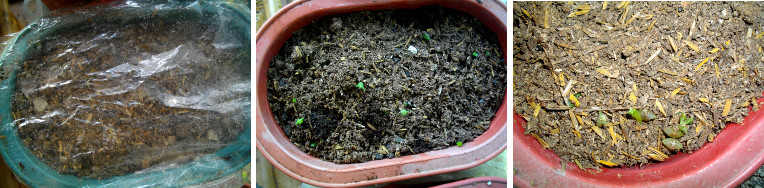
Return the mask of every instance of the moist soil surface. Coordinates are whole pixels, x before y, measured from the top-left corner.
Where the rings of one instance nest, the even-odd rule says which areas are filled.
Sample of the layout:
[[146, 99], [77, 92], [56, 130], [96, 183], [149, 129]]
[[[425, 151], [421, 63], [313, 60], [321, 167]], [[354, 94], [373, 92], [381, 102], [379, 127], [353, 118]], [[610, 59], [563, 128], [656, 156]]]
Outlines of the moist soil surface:
[[231, 142], [248, 126], [244, 112], [248, 107], [249, 87], [235, 89], [235, 85], [249, 84], [249, 49], [234, 48], [218, 49], [213, 45], [217, 30], [212, 23], [192, 21], [142, 21], [137, 24], [84, 24], [79, 29], [67, 30], [41, 38], [20, 67], [15, 80], [16, 88], [12, 109], [19, 136], [32, 153], [59, 173], [101, 179], [155, 167], [160, 168], [169, 167], [209, 154]]
[[[524, 131], [565, 160], [585, 169], [597, 169], [601, 167], [642, 165], [662, 161], [678, 152], [691, 153], [711, 141], [729, 123], [740, 123], [750, 110], [757, 110], [761, 105], [753, 101], [764, 92], [764, 57], [762, 52], [764, 28], [763, 2], [632, 2], [622, 6], [620, 2], [611, 2], [604, 8], [603, 2], [515, 2], [512, 17], [514, 21], [513, 45], [514, 111], [526, 120]], [[630, 109], [639, 110], [641, 122], [629, 113]], [[646, 118], [648, 113], [654, 114], [655, 118]], [[681, 125], [682, 113], [686, 122]]]
[[[503, 100], [506, 86], [506, 67], [496, 35], [484, 27], [478, 20], [463, 13], [436, 7], [427, 7], [413, 10], [366, 11], [322, 18], [295, 32], [271, 61], [268, 73], [268, 97], [275, 119], [289, 139], [304, 152], [323, 160], [338, 163], [356, 163], [386, 158], [392, 158], [446, 148], [471, 141], [486, 130]], [[364, 88], [356, 87], [361, 81]]]

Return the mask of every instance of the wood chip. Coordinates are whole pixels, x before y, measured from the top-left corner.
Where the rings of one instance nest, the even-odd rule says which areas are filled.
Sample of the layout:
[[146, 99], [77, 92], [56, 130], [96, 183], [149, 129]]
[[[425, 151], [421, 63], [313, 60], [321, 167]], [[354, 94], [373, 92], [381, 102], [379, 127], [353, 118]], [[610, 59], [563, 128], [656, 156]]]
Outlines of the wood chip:
[[606, 69], [602, 68], [598, 68], [597, 70], [596, 68], [596, 71], [608, 77], [612, 77], [610, 78], [615, 77]]
[[712, 54], [718, 52], [720, 49], [719, 48], [715, 48], [711, 50], [708, 52]]
[[531, 136], [535, 139], [541, 144], [543, 148], [547, 148], [548, 150], [549, 146], [549, 145], [542, 139], [537, 135], [535, 133], [531, 133]]
[[577, 47], [571, 45], [558, 42], [555, 42], [553, 43], [561, 47], [573, 50], [577, 50]]
[[679, 75], [677, 73], [670, 70], [664, 69], [656, 69], [660, 72], [674, 76], [675, 76]]
[[693, 43], [689, 41], [685, 40], [684, 42], [688, 47], [697, 52], [700, 53], [698, 46]]
[[601, 160], [597, 160], [598, 163], [611, 167], [617, 166], [619, 165], [608, 161]]
[[677, 52], [677, 48], [672, 38], [672, 37], [669, 36], [668, 39], [669, 37], [669, 41], [672, 48], [675, 53]]
[[710, 104], [710, 101], [706, 98], [698, 98], [699, 101]]
[[696, 71], [709, 60], [709, 58], [705, 58], [702, 62], [695, 67], [694, 71]]
[[607, 141], [605, 137], [602, 133], [602, 131], [599, 127], [595, 126], [591, 126], [591, 129], [606, 142]]
[[724, 107], [722, 114], [722, 117], [726, 117], [729, 113], [731, 106], [731, 101], [732, 103], [731, 99], [727, 99], [725, 104]]
[[671, 97], [674, 97], [678, 92], [679, 94], [679, 92], [681, 88], [676, 88], [678, 89], [673, 90], [671, 94]]
[[659, 100], [656, 100], [655, 104], [659, 111], [665, 116], [667, 116], [667, 115], [662, 105]]

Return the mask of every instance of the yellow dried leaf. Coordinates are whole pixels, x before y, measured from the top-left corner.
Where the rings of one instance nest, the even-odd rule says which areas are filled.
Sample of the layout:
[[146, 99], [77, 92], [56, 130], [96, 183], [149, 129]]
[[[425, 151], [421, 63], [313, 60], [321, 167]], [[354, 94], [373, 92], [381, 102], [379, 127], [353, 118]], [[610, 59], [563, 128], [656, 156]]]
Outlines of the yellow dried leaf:
[[597, 160], [598, 163], [611, 167], [617, 166], [619, 165], [608, 161], [601, 160]]
[[536, 117], [537, 117], [540, 111], [540, 105], [534, 103], [530, 105], [534, 108], [533, 116]]
[[658, 19], [654, 20], [648, 28], [647, 31], [650, 31], [652, 27], [653, 27], [657, 20]]
[[651, 147], [649, 147], [647, 148], [651, 150], [660, 156], [664, 158], [668, 158], [668, 156], [658, 150]]
[[532, 18], [528, 12], [524, 9], [522, 9], [522, 11], [526, 16], [528, 18]]
[[709, 100], [706, 98], [698, 98], [698, 100], [705, 103], [709, 103], [710, 104]]
[[677, 73], [670, 70], [664, 69], [658, 69], [659, 73], [660, 72], [674, 76], [678, 75], [677, 74]]
[[617, 9], [620, 9], [624, 7], [630, 3], [630, 1], [623, 1], [618, 5]]
[[613, 143], [617, 143], [617, 140], [620, 136], [616, 133], [615, 132], [613, 128], [613, 126], [609, 126], [608, 130], [610, 134], [613, 141]]
[[759, 39], [763, 36], [764, 36], [764, 31], [760, 32], [757, 36], [756, 34], [756, 37], [754, 38]]
[[725, 46], [729, 47], [730, 43], [730, 40], [727, 40], [725, 44]]
[[665, 161], [665, 158], [661, 157], [660, 155], [654, 154], [647, 154], [649, 157], [657, 161]]
[[693, 81], [687, 78], [678, 78], [681, 80], [689, 84], [692, 84], [693, 82]]
[[726, 117], [729, 113], [731, 106], [731, 102], [733, 102], [729, 99], [727, 99], [725, 104], [724, 107], [722, 114], [723, 117]]
[[576, 116], [576, 118], [579, 123], [579, 125], [584, 125], [584, 124], [581, 118], [579, 118], [581, 117], [576, 115], [575, 118]]
[[621, 151], [621, 153], [633, 159], [639, 160], [639, 158], [634, 157], [623, 151]]
[[678, 89], [673, 90], [671, 94], [672, 97], [676, 95], [678, 92], [679, 94], [679, 92], [681, 88], [676, 88]]
[[566, 85], [565, 84], [564, 74], [562, 72], [559, 74], [559, 79], [561, 87], [562, 86]]
[[603, 10], [607, 9], [608, 1], [604, 1], [603, 4]]
[[718, 70], [718, 66], [715, 62], [714, 66], [715, 68], [715, 72], [718, 79], [720, 77], [719, 68]]
[[580, 6], [576, 7], [577, 11], [575, 11], [568, 15], [568, 17], [573, 17], [583, 15], [588, 13], [591, 9], [592, 8], [588, 5], [578, 5]]
[[596, 71], [606, 76], [611, 77], [612, 77], [612, 74], [606, 69], [602, 68], [598, 68], [597, 70], [596, 68]]
[[698, 66], [697, 64], [696, 68], [693, 70], [696, 71], [709, 60], [709, 58], [706, 58], [702, 61], [701, 62]]
[[712, 54], [717, 52], [721, 49], [717, 48], [715, 48], [710, 51], [708, 52]]
[[634, 92], [631, 92], [629, 96], [629, 100], [633, 103], [636, 104], [637, 100], [637, 98], [634, 94]]
[[688, 47], [697, 52], [700, 52], [698, 46], [689, 41], [685, 40], [684, 42]]
[[534, 133], [531, 133], [531, 136], [537, 140], [542, 146], [544, 148], [549, 148], [549, 146], [544, 140]]
[[667, 116], [667, 115], [662, 105], [659, 100], [656, 100], [655, 104], [660, 112], [665, 116]]
[[702, 124], [698, 123], [696, 126], [696, 133], [699, 133], [702, 129]]
[[672, 38], [669, 36], [668, 39], [669, 37], [669, 41], [672, 48], [674, 52], [677, 52], [677, 48]]
[[575, 107], [577, 107], [581, 104], [580, 103], [577, 99], [573, 94], [570, 94], [570, 95], [569, 99], [574, 102]]
[[635, 82], [632, 86], [633, 91], [636, 93], [638, 93], [638, 88]]
[[578, 159], [574, 159], [575, 164], [580, 168], [578, 169], [585, 170], [581, 164], [576, 160]]
[[548, 18], [548, 11], [545, 7], [544, 12], [544, 27], [545, 29], [548, 28], [548, 20], [547, 22]]
[[592, 130], [599, 136], [604, 140], [602, 141], [606, 141], [606, 139], [604, 135], [603, 136], [602, 131], [599, 127], [595, 126], [591, 126]]

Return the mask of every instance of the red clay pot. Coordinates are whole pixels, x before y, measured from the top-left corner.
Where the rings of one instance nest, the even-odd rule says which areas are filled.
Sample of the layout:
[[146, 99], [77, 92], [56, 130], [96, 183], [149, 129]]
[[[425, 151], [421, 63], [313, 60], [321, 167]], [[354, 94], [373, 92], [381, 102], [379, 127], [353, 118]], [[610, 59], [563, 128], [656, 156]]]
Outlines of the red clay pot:
[[[726, 128], [718, 134], [713, 143], [706, 143], [701, 149], [689, 154], [682, 153], [672, 156], [663, 162], [650, 164], [642, 167], [612, 168], [603, 168], [601, 173], [593, 174], [580, 170], [574, 163], [566, 162], [566, 168], [562, 171], [561, 160], [553, 151], [545, 149], [532, 137], [524, 134], [523, 126], [526, 122], [518, 115], [514, 113], [513, 142], [514, 184], [520, 187], [683, 187], [733, 187], [739, 185], [757, 170], [764, 162], [764, 109], [749, 114], [740, 125], [736, 124], [727, 124]], [[764, 98], [759, 98], [758, 103], [764, 103]]]
[[507, 147], [507, 118], [506, 93], [502, 105], [491, 122], [490, 127], [484, 134], [460, 147], [455, 147], [391, 159], [376, 160], [364, 163], [352, 164], [337, 164], [320, 160], [301, 151], [291, 143], [276, 123], [267, 99], [266, 76], [270, 61], [278, 52], [291, 33], [322, 17], [365, 10], [412, 9], [427, 5], [436, 5], [465, 12], [477, 18], [492, 31], [496, 33], [505, 54], [507, 43], [507, 10], [505, 5], [490, 0], [474, 1], [440, 0], [383, 0], [369, 1], [347, 0], [318, 0], [316, 1], [300, 1], [292, 3], [283, 8], [263, 25], [256, 35], [256, 90], [257, 94], [255, 108], [257, 147], [258, 151], [277, 168], [293, 178], [309, 184], [325, 187], [343, 187], [360, 186], [397, 181], [466, 169], [484, 163], [497, 155]]
[[503, 188], [507, 187], [507, 181], [505, 178], [493, 177], [479, 177], [477, 178], [472, 178], [454, 182], [433, 187], [431, 188], [452, 188], [456, 187], [461, 188]]

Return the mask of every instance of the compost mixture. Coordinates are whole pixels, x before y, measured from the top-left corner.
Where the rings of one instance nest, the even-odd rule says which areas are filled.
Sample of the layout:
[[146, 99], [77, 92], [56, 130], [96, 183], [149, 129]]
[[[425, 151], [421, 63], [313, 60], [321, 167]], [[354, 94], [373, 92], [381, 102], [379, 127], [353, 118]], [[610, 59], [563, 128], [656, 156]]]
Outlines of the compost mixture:
[[214, 41], [220, 33], [214, 24], [201, 21], [166, 21], [167, 19], [153, 19], [130, 24], [114, 23], [84, 24], [74, 29], [67, 29], [39, 39], [18, 69], [15, 94], [12, 100], [12, 109], [19, 136], [32, 153], [59, 173], [99, 179], [122, 175], [140, 170], [163, 169], [209, 154], [233, 141], [248, 125], [250, 62], [250, 50], [234, 45], [218, 48], [221, 41]]
[[415, 10], [367, 11], [329, 17], [318, 20], [295, 32], [271, 61], [267, 76], [268, 99], [277, 122], [291, 141], [303, 151], [318, 158], [336, 163], [355, 163], [420, 153], [468, 143], [486, 130], [504, 98], [506, 81], [506, 67], [496, 35], [486, 28], [476, 19], [465, 14], [437, 7], [427, 7]]
[[707, 142], [713, 142], [716, 135], [726, 127], [725, 123], [740, 123], [750, 110], [756, 110], [762, 105], [755, 102], [764, 90], [764, 37], [764, 3], [758, 2], [624, 2], [523, 2], [514, 3], [513, 14], [514, 111], [526, 120], [524, 131], [565, 160], [574, 163], [581, 169], [598, 169], [603, 166], [610, 167], [640, 165], [663, 161], [678, 152], [691, 153]]

